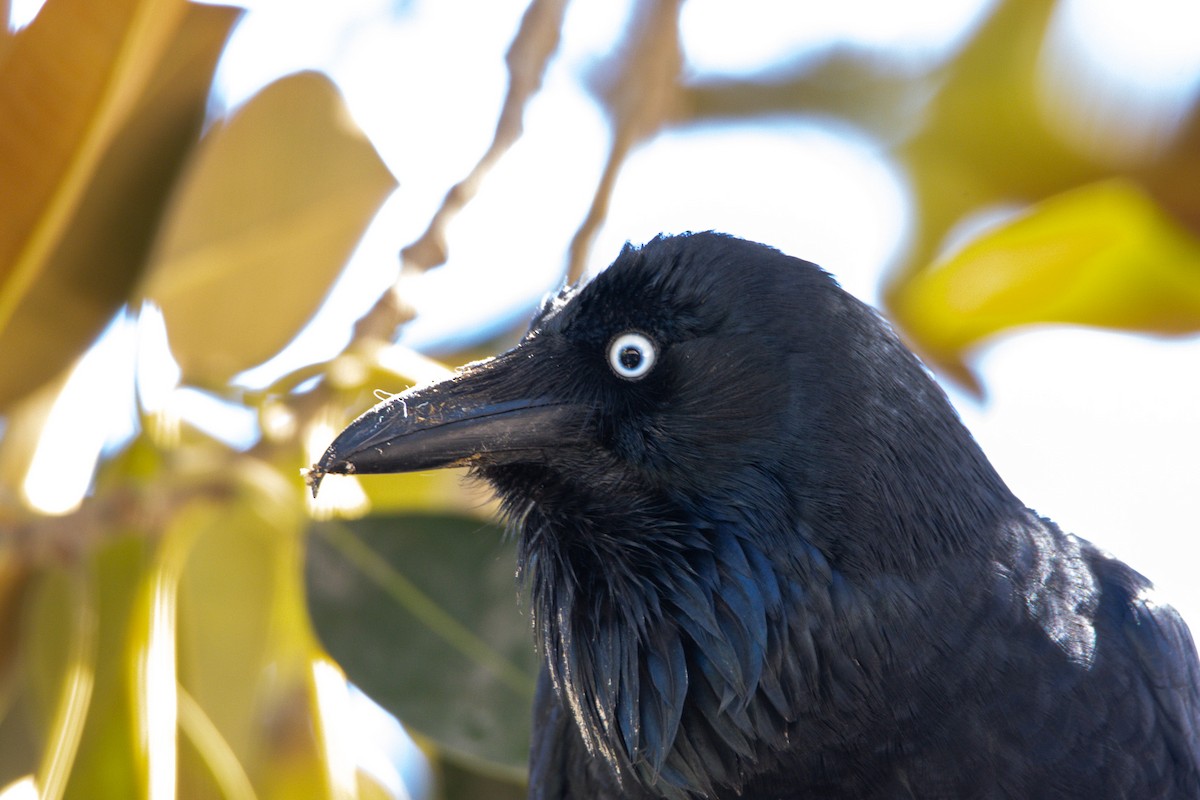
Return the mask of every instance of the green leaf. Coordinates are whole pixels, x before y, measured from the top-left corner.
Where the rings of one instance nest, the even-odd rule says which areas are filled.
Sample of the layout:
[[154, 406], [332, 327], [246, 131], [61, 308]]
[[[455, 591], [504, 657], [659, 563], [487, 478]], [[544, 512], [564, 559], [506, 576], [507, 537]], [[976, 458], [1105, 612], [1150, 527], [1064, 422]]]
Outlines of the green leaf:
[[1085, 325], [1152, 334], [1173, 335], [1200, 332], [1200, 243], [1158, 208], [1146, 194], [1132, 183], [1114, 179], [1085, 186], [1047, 199], [1010, 222], [982, 234], [940, 263], [916, 274], [898, 290], [894, 302], [923, 351], [932, 361], [961, 374], [966, 353], [985, 339], [1008, 329], [1040, 323]]
[[438, 796], [447, 800], [459, 800], [467, 798], [488, 798], [488, 800], [525, 800], [529, 793], [526, 779], [517, 780], [514, 776], [485, 774], [451, 759], [441, 759], [436, 762], [437, 787], [439, 791]]
[[115, 0], [101, 4], [86, 0], [50, 0], [31, 25], [12, 39], [0, 64], [0, 220], [0, 382], [0, 409], [66, 369], [100, 331], [127, 297], [144, 265], [165, 200], [187, 151], [193, 146], [202, 124], [212, 72], [239, 10], [167, 0]]
[[274, 541], [287, 533], [274, 530], [275, 521], [263, 519], [246, 503], [234, 501], [218, 505], [204, 502], [191, 505], [175, 519], [168, 535], [195, 537], [178, 588], [178, 655], [180, 680], [233, 751], [241, 756], [258, 755], [261, 731], [257, 730], [256, 700], [270, 660], [270, 638], [276, 577]]
[[142, 779], [139, 761], [135, 755], [139, 745], [134, 734], [138, 710], [129, 686], [134, 663], [126, 657], [130, 615], [134, 605], [139, 576], [149, 559], [149, 549], [146, 539], [140, 535], [125, 535], [107, 544], [93, 554], [93, 580], [98, 602], [97, 654], [94, 690], [86, 724], [68, 784], [67, 797], [87, 798], [99, 795], [115, 796], [135, 794]]
[[163, 310], [172, 351], [182, 368], [185, 381], [202, 385], [222, 385], [234, 374], [265, 361], [287, 344], [318, 308], [375, 211], [396, 183], [373, 148], [351, 121], [339, 93], [326, 77], [309, 72], [285, 77], [263, 90], [206, 135], [175, 200], [144, 293]]
[[164, 559], [164, 569], [178, 572], [177, 657], [180, 692], [180, 782], [219, 787], [223, 797], [288, 797], [297, 795], [280, 787], [295, 784], [308, 785], [305, 796], [319, 799], [332, 793], [312, 682], [312, 660], [318, 653], [304, 616], [299, 553], [302, 514], [287, 484], [267, 467], [242, 462], [238, 492], [217, 502], [208, 498], [191, 503], [174, 518], [164, 541], [170, 557]]
[[515, 599], [513, 547], [497, 527], [462, 518], [412, 515], [316, 524], [309, 545], [307, 576], [310, 614], [322, 643], [356, 684], [413, 730], [435, 742], [449, 756], [468, 762], [478, 769], [497, 769], [514, 779], [523, 776], [528, 756], [530, 714], [537, 663], [530, 626]]
[[99, 611], [93, 576], [87, 565], [77, 562], [67, 567], [57, 566], [44, 570], [36, 580], [29, 595], [21, 647], [33, 707], [34, 735], [41, 745], [41, 755], [36, 777], [41, 797], [54, 800], [68, 795], [69, 784], [87, 727], [95, 725], [93, 714], [98, 662], [97, 632]]
[[16, 710], [29, 716], [24, 732], [34, 749], [42, 750], [43, 774], [57, 787], [52, 795], [73, 798], [137, 796], [143, 780], [135, 727], [137, 712], [130, 677], [135, 667], [127, 643], [139, 579], [149, 558], [149, 545], [142, 535], [121, 535], [95, 548], [83, 565], [44, 568], [33, 580], [26, 602], [24, 631], [17, 649], [25, 674], [28, 707]]

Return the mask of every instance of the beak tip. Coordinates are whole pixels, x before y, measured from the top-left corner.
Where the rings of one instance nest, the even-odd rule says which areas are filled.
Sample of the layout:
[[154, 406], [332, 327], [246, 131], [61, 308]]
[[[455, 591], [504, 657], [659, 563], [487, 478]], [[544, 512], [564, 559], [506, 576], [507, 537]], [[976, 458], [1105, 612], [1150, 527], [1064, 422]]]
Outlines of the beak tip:
[[340, 457], [336, 441], [329, 448], [322, 459], [309, 468], [301, 469], [301, 473], [307, 486], [312, 490], [313, 499], [317, 497], [320, 486], [325, 476], [330, 474], [351, 475], [357, 472], [356, 464], [348, 457]]
[[319, 489], [321, 483], [326, 471], [318, 465], [314, 464], [311, 468], [305, 469], [301, 469], [301, 473], [304, 479], [305, 483], [311, 490], [313, 498], [316, 499]]
[[332, 446], [324, 458], [319, 462], [314, 464], [309, 468], [301, 470], [306, 485], [311, 489], [314, 499], [316, 498], [321, 484], [325, 476], [329, 474], [353, 474], [355, 469], [353, 464], [345, 460], [339, 460], [334, 455]]

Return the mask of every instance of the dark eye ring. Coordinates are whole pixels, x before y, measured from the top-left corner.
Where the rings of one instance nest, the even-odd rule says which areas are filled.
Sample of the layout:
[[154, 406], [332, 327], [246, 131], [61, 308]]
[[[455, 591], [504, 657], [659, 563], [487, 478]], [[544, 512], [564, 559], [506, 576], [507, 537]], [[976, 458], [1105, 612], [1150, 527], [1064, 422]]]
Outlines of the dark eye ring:
[[631, 331], [615, 336], [608, 347], [608, 358], [609, 366], [617, 376], [627, 380], [638, 380], [645, 376], [654, 366], [657, 354], [655, 345], [651, 339], [643, 334]]

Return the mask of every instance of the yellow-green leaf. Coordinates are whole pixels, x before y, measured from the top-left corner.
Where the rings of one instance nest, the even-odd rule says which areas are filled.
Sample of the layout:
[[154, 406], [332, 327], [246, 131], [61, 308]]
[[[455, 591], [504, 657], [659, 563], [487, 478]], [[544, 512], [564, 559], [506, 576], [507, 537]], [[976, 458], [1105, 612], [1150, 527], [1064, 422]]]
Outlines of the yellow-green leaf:
[[1045, 33], [1056, 4], [1051, 0], [1003, 0], [997, 3], [960, 53], [940, 70], [941, 85], [925, 111], [918, 133], [902, 143], [896, 153], [909, 179], [916, 211], [907, 260], [891, 279], [894, 285], [928, 264], [952, 227], [973, 210], [995, 203], [1032, 202], [1083, 182], [1100, 179], [1103, 169], [1067, 146], [1052, 131], [1038, 99], [1038, 74]]
[[306, 618], [301, 580], [301, 512], [284, 480], [264, 468], [245, 471], [237, 493], [219, 503], [204, 498], [186, 506], [175, 518], [163, 543], [175, 553], [164, 561], [164, 569], [178, 574], [177, 622], [181, 780], [220, 786], [223, 796], [245, 796], [249, 786], [261, 798], [296, 796], [278, 787], [300, 782], [310, 787], [307, 796], [325, 797], [329, 780], [317, 723], [317, 700], [312, 690], [312, 662], [317, 652]]
[[[122, 534], [97, 546], [84, 562], [68, 566], [47, 566], [31, 579], [31, 589], [24, 598], [24, 623], [16, 653], [21, 662], [24, 685], [17, 685], [30, 723], [22, 732], [33, 750], [42, 752], [40, 774], [45, 797], [85, 798], [100, 797], [138, 797], [144, 780], [135, 728], [138, 711], [127, 680], [137, 665], [127, 657], [131, 615], [150, 546], [142, 534]], [[80, 537], [90, 534], [81, 528]]]
[[41, 756], [36, 778], [41, 798], [57, 800], [66, 794], [87, 723], [90, 718], [96, 680], [98, 603], [92, 576], [84, 565], [76, 564], [69, 568], [45, 570], [30, 593], [21, 646], [31, 696], [34, 700], [37, 728], [32, 732], [41, 742]]
[[142, 780], [135, 736], [135, 720], [139, 712], [127, 687], [127, 678], [135, 665], [125, 657], [131, 610], [134, 606], [138, 579], [148, 559], [148, 541], [140, 534], [122, 536], [98, 549], [91, 564], [92, 580], [97, 601], [97, 655], [95, 670], [95, 687], [78, 753], [70, 775], [66, 797], [88, 798], [103, 794], [133, 796]]
[[178, 629], [180, 680], [230, 748], [243, 756], [257, 752], [256, 703], [270, 658], [268, 648], [275, 581], [272, 539], [285, 534], [274, 529], [271, 521], [258, 518], [245, 504], [237, 501], [220, 505], [205, 502], [194, 504], [178, 517], [169, 534], [192, 537], [193, 544], [180, 583]]
[[965, 378], [965, 353], [987, 337], [1012, 328], [1038, 323], [1076, 324], [1172, 336], [1200, 331], [1200, 243], [1164, 213], [1135, 184], [1114, 180], [1087, 185], [1052, 197], [1012, 221], [979, 236], [943, 261], [913, 276], [895, 293], [893, 311], [927, 357]]
[[191, 5], [178, 0], [50, 0], [32, 23], [9, 42], [0, 65], [0, 224], [0, 409], [53, 377], [79, 355], [125, 300], [145, 261], [166, 195], [202, 123], [213, 66], [239, 13], [236, 9]]
[[234, 374], [268, 359], [288, 342], [317, 309], [379, 204], [394, 187], [394, 180], [373, 148], [350, 120], [339, 93], [327, 78], [313, 72], [287, 76], [264, 89], [206, 136], [173, 206], [145, 293], [162, 308], [172, 349], [187, 381], [204, 385], [222, 384]]

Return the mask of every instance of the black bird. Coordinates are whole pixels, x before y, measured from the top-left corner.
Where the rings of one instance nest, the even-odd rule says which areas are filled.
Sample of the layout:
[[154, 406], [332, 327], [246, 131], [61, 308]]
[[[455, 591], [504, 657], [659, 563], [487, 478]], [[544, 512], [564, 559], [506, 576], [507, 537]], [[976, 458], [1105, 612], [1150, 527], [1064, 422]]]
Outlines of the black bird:
[[1188, 629], [1172, 607], [1156, 604], [1144, 576], [1026, 508], [1006, 487], [925, 369], [874, 311], [845, 292], [821, 268], [768, 247], [710, 232], [628, 246], [602, 275], [545, 301], [523, 342], [500, 356], [464, 367], [446, 382], [411, 389], [370, 409], [338, 436], [311, 474], [314, 492], [324, 473], [383, 473], [465, 465], [495, 488], [519, 536], [519, 566], [545, 660], [535, 704], [530, 779], [534, 798], [1200, 798], [1197, 657]]

